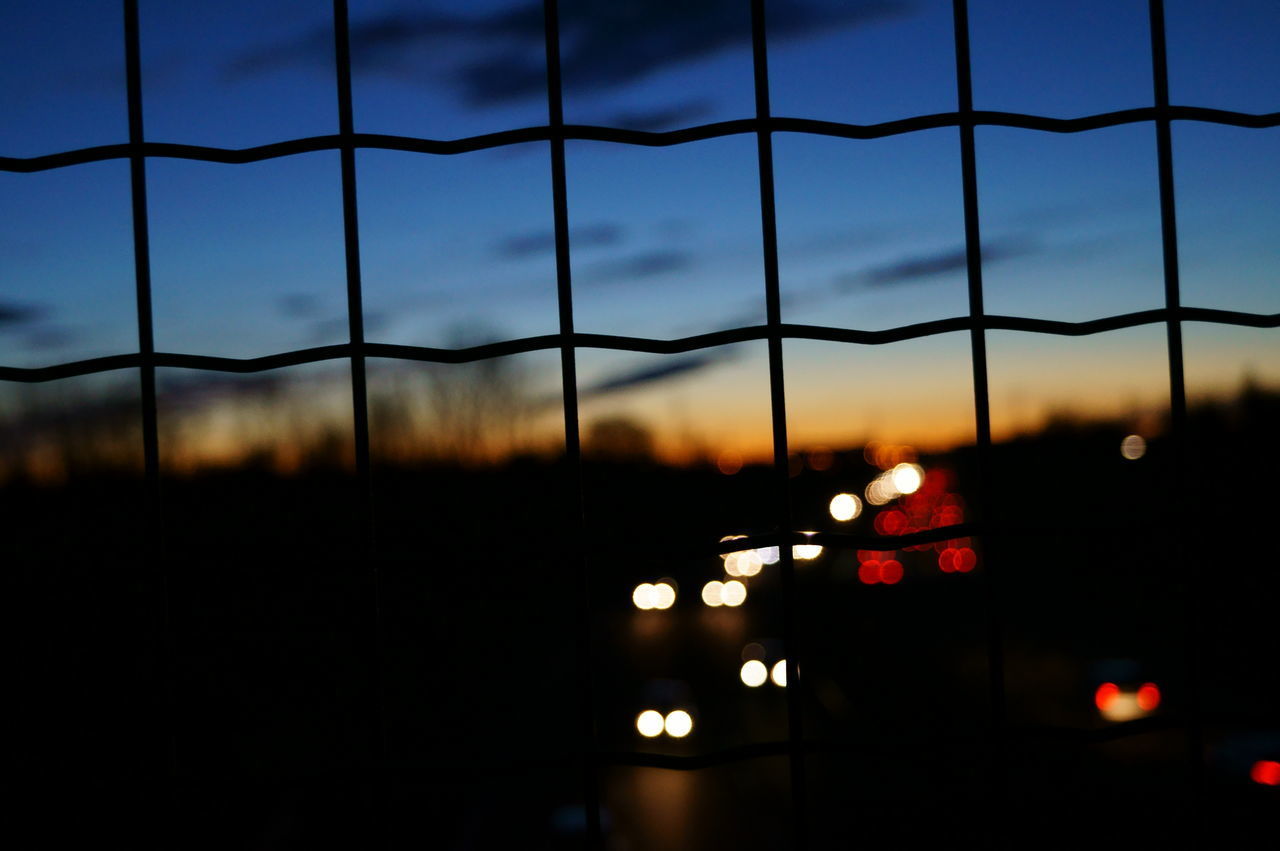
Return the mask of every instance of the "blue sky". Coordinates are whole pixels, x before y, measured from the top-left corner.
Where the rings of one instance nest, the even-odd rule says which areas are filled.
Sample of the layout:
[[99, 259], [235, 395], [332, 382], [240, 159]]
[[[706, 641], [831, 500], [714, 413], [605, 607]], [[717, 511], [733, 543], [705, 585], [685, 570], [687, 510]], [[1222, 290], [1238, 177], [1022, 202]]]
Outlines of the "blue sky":
[[[148, 171], [157, 348], [242, 357], [347, 340], [338, 155], [323, 151], [246, 166], [152, 159]], [[447, 157], [376, 151], [358, 153], [363, 273], [370, 340], [434, 346], [557, 330], [548, 145], [532, 144]], [[743, 135], [660, 149], [580, 141], [566, 146], [578, 330], [669, 338], [764, 320], [755, 138]], [[777, 133], [775, 155], [784, 320], [878, 329], [968, 312], [963, 267], [953, 261], [963, 244], [958, 133], [949, 127], [867, 142]], [[1069, 135], [990, 127], [976, 132], [988, 311], [1074, 321], [1163, 305], [1154, 129], [1139, 124]], [[147, 139], [239, 148], [337, 130], [329, 3], [293, 0], [195, 5], [143, 1], [141, 16]], [[27, 175], [0, 173], [0, 363], [28, 367], [136, 349], [127, 163], [112, 161]], [[540, 18], [527, 2], [419, 3], [351, 2], [356, 125], [362, 131], [448, 138], [545, 123]], [[753, 112], [748, 3], [729, 0], [604, 5], [565, 1], [562, 14], [566, 121], [658, 130], [748, 116]], [[770, 84], [775, 115], [870, 123], [956, 108], [950, 3], [933, 0], [812, 0], [770, 4]], [[1150, 104], [1152, 92], [1145, 1], [1020, 2], [970, 3], [975, 106], [1065, 118]], [[1184, 303], [1260, 312], [1280, 311], [1280, 132], [1177, 122], [1174, 141]], [[30, 156], [126, 140], [121, 14], [113, 2], [22, 2], [8, 5], [0, 45], [0, 156]], [[1167, 2], [1172, 102], [1260, 113], [1280, 110], [1280, 6], [1269, 0], [1214, 2]], [[701, 401], [765, 369], [760, 346], [619, 401], [669, 419], [679, 409], [723, 432], [746, 415], [726, 401], [704, 410]], [[1230, 383], [1246, 368], [1280, 380], [1277, 334], [1205, 329], [1214, 342], [1196, 350]], [[901, 346], [879, 395], [930, 397], [930, 363], [968, 358], [965, 349], [922, 341]], [[795, 343], [793, 371], [836, 377], [839, 357], [876, 357]], [[1136, 345], [1134, 332], [1093, 338], [1091, 352], [1158, 363], [1158, 342]], [[647, 364], [647, 360], [601, 352], [583, 359], [584, 386]], [[997, 356], [1034, 364], [1051, 347], [1022, 338]], [[1112, 394], [1158, 396], [1146, 367]], [[1028, 377], [1021, 392], [1050, 399], [1048, 385]], [[1068, 398], [1079, 369], [1058, 360]]]

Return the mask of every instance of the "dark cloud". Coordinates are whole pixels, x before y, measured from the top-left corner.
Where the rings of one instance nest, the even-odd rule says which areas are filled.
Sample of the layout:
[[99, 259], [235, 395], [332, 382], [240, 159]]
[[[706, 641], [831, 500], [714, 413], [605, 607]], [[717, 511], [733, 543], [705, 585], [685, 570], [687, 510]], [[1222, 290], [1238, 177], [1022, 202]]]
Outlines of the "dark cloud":
[[625, 282], [654, 277], [687, 268], [693, 265], [694, 259], [690, 252], [673, 250], [658, 250], [638, 254], [615, 260], [604, 261], [587, 267], [582, 274], [585, 284], [603, 284]]
[[605, 126], [644, 131], [658, 131], [678, 128], [692, 125], [713, 111], [714, 104], [705, 98], [685, 101], [668, 106], [648, 110], [619, 112], [599, 122]]
[[[422, 81], [442, 82], [456, 89], [468, 104], [487, 105], [544, 95], [546, 84], [542, 3], [532, 2], [488, 16], [462, 15], [438, 11], [399, 11], [351, 22], [352, 64], [359, 69]], [[639, 80], [669, 65], [701, 59], [731, 47], [749, 44], [750, 32], [746, 5], [738, 0], [655, 0], [603, 3], [586, 0], [566, 0], [560, 5], [562, 78], [566, 91], [600, 91]], [[797, 37], [838, 27], [866, 23], [907, 14], [913, 6], [903, 0], [849, 0], [843, 3], [825, 4], [811, 1], [780, 4], [770, 12], [770, 37], [776, 40]], [[332, 67], [332, 39], [327, 27], [302, 36], [294, 42], [244, 54], [226, 70], [234, 77], [303, 64], [327, 69]]]
[[[349, 340], [349, 318], [344, 317], [316, 321], [311, 324], [307, 338], [311, 345], [320, 345], [331, 344], [337, 339], [344, 341]], [[366, 339], [370, 335], [375, 335], [384, 331], [388, 324], [387, 316], [379, 312], [366, 311], [363, 316]]]
[[25, 345], [28, 349], [35, 350], [47, 351], [67, 348], [82, 339], [82, 335], [69, 328], [60, 326], [46, 326], [35, 328], [27, 333], [24, 338]]
[[[510, 236], [497, 245], [497, 253], [502, 257], [508, 259], [519, 259], [540, 254], [553, 253], [555, 246], [555, 236], [553, 230], [545, 230]], [[620, 241], [623, 236], [623, 229], [615, 224], [602, 223], [570, 229], [570, 243], [574, 248], [597, 247], [611, 245]]]
[[659, 364], [625, 371], [609, 376], [581, 390], [583, 396], [596, 396], [662, 382], [708, 368], [729, 359], [732, 355], [722, 352], [701, 352], [699, 353], [668, 357]]
[[0, 302], [0, 328], [7, 326], [20, 326], [40, 320], [47, 312], [43, 307], [13, 302]]
[[[940, 252], [908, 257], [890, 264], [871, 268], [863, 271], [839, 276], [836, 282], [839, 289], [878, 288], [923, 281], [953, 272], [965, 270], [967, 266], [966, 249], [962, 246]], [[981, 250], [984, 263], [998, 262], [1031, 253], [1037, 249], [1031, 241], [1023, 239], [1012, 239], [989, 243]]]
[[310, 294], [294, 293], [283, 296], [277, 300], [276, 307], [283, 316], [293, 319], [308, 319], [317, 316], [321, 311], [320, 299]]

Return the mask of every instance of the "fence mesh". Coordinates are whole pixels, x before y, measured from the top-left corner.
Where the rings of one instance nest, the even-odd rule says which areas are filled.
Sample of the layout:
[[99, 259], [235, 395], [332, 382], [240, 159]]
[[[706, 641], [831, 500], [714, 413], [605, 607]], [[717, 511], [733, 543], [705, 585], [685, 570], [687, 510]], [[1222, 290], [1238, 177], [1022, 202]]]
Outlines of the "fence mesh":
[[[324, 361], [349, 360], [356, 470], [362, 494], [357, 524], [369, 558], [374, 630], [382, 603], [373, 531], [376, 521], [370, 481], [370, 432], [366, 361], [371, 358], [455, 364], [535, 351], [559, 351], [562, 377], [565, 453], [574, 487], [566, 509], [565, 560], [578, 571], [579, 726], [589, 840], [601, 844], [600, 769], [610, 764], [693, 770], [775, 755], [788, 758], [796, 845], [806, 844], [805, 756], [841, 747], [805, 737], [802, 687], [789, 688], [787, 739], [685, 756], [603, 750], [597, 742], [590, 654], [593, 642], [583, 503], [577, 352], [587, 348], [658, 354], [693, 352], [733, 343], [765, 341], [768, 353], [773, 459], [773, 521], [778, 532], [712, 546], [707, 553], [780, 545], [787, 680], [800, 685], [806, 636], [796, 602], [795, 565], [789, 543], [815, 542], [837, 549], [886, 550], [971, 536], [995, 542], [1015, 532], [990, 513], [984, 475], [992, 448], [987, 333], [998, 330], [1077, 337], [1142, 326], [1165, 327], [1172, 438], [1178, 453], [1186, 453], [1187, 406], [1181, 325], [1190, 321], [1260, 328], [1280, 327], [1280, 315], [1191, 307], [1181, 304], [1171, 128], [1173, 121], [1195, 121], [1246, 128], [1280, 127], [1280, 113], [1258, 115], [1170, 103], [1163, 0], [1150, 0], [1151, 57], [1154, 87], [1152, 106], [1069, 119], [974, 109], [966, 1], [953, 2], [958, 110], [867, 125], [774, 116], [770, 106], [764, 0], [751, 0], [755, 116], [663, 132], [568, 124], [564, 120], [557, 2], [544, 0], [548, 123], [448, 141], [356, 132], [353, 116], [350, 42], [347, 0], [333, 0], [339, 132], [236, 150], [149, 141], [144, 132], [137, 0], [124, 0], [129, 140], [121, 143], [26, 158], [0, 157], [0, 171], [29, 173], [106, 160], [127, 159], [131, 169], [138, 340], [137, 351], [42, 367], [0, 367], [0, 381], [35, 383], [129, 368], [140, 373], [142, 445], [148, 496], [145, 539], [157, 561], [163, 546], [156, 370], [165, 367], [247, 374]], [[245, 359], [156, 351], [153, 332], [146, 164], [156, 157], [241, 165], [326, 149], [340, 152], [350, 342]], [[355, 151], [377, 149], [445, 156], [533, 141], [549, 142], [560, 332], [455, 349], [386, 344], [365, 339]], [[578, 332], [575, 327], [565, 160], [566, 140], [589, 140], [636, 146], [665, 147], [733, 135], [754, 135], [757, 147], [766, 323], [675, 339], [658, 339]], [[970, 341], [978, 458], [977, 521], [902, 536], [821, 534], [807, 537], [795, 532], [788, 481], [789, 455], [783, 340], [818, 340], [872, 347], [948, 333], [967, 332]], [[775, 133], [811, 134], [851, 140], [877, 139], [937, 128], [955, 128], [959, 135], [969, 312], [965, 315], [880, 330], [861, 330], [789, 323], [782, 321], [772, 139]], [[981, 218], [974, 139], [978, 126], [1019, 128], [1050, 133], [1077, 133], [1129, 124], [1148, 124], [1154, 129], [1163, 252], [1164, 305], [1160, 308], [1078, 322], [990, 314], [984, 306]], [[1194, 651], [1187, 654], [1192, 694], [1182, 717], [1125, 723], [1099, 729], [1011, 728], [1006, 715], [1001, 597], [1001, 549], [994, 545], [986, 563], [990, 716], [985, 732], [993, 793], [998, 799], [1008, 781], [1004, 750], [1013, 736], [1042, 736], [1084, 744], [1140, 735], [1164, 724], [1186, 729], [1190, 771], [1200, 785], [1204, 724], [1197, 699]], [[1188, 593], [1184, 646], [1194, 648], [1194, 601]], [[384, 711], [377, 696], [368, 710], [374, 726]], [[1172, 518], [1171, 530], [1186, 518]]]

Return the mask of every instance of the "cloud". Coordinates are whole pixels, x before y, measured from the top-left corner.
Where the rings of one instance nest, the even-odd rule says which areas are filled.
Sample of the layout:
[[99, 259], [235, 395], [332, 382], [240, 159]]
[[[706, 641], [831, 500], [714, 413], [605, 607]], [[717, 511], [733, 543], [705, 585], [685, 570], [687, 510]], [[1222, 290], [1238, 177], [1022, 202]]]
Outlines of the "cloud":
[[[553, 230], [543, 230], [510, 236], [499, 243], [496, 250], [499, 256], [508, 259], [520, 259], [535, 255], [552, 253], [555, 248], [555, 235]], [[623, 229], [618, 225], [607, 222], [570, 229], [570, 243], [575, 248], [597, 247], [611, 245], [620, 241], [623, 236]]]
[[276, 307], [283, 316], [293, 319], [306, 319], [315, 317], [321, 312], [322, 306], [319, 298], [312, 294], [300, 293], [292, 293], [280, 297], [276, 302]]
[[[531, 2], [483, 17], [430, 10], [396, 11], [352, 22], [350, 32], [353, 65], [356, 69], [420, 81], [443, 83], [458, 91], [467, 104], [483, 106], [545, 95], [544, 27], [541, 2]], [[650, 0], [646, 2], [597, 3], [590, 0], [566, 0], [560, 6], [562, 78], [566, 91], [594, 92], [637, 81], [671, 65], [702, 59], [726, 49], [750, 43], [748, 7], [739, 0]], [[781, 4], [770, 12], [770, 37], [776, 41], [905, 15], [914, 7], [904, 0], [856, 0], [832, 5], [811, 1]], [[301, 65], [327, 69], [332, 67], [332, 36], [325, 26], [288, 43], [243, 54], [226, 69], [232, 78]]]
[[[836, 281], [837, 288], [844, 290], [860, 288], [878, 288], [924, 281], [967, 268], [967, 250], [962, 246], [944, 251], [907, 257], [889, 264], [839, 276]], [[989, 243], [983, 247], [982, 256], [984, 263], [993, 263], [1032, 253], [1038, 249], [1029, 239], [1009, 239]]]
[[585, 388], [581, 392], [583, 396], [597, 396], [663, 382], [708, 368], [731, 358], [728, 352], [700, 352], [678, 356], [669, 356], [656, 366], [649, 366], [623, 371], [604, 378]]
[[0, 302], [0, 327], [9, 326], [18, 326], [32, 323], [38, 321], [46, 314], [46, 310], [42, 307], [14, 302]]
[[646, 110], [618, 112], [606, 118], [599, 123], [605, 126], [644, 131], [658, 131], [694, 125], [700, 119], [712, 112], [714, 105], [709, 99], [692, 99], [666, 106]]
[[[346, 341], [349, 337], [350, 324], [347, 316], [336, 318], [313, 321], [306, 338], [311, 345], [323, 345], [332, 343], [336, 340]], [[363, 323], [366, 339], [371, 335], [378, 335], [384, 331], [389, 323], [385, 314], [374, 311], [366, 311], [363, 316]]]
[[686, 251], [668, 250], [654, 250], [614, 260], [603, 261], [586, 267], [579, 277], [583, 282], [590, 285], [631, 282], [636, 280], [656, 277], [690, 267], [695, 262], [692, 253]]
[[62, 349], [69, 347], [82, 339], [82, 335], [69, 328], [61, 326], [47, 326], [35, 328], [27, 333], [24, 340], [26, 348], [33, 350], [46, 351]]

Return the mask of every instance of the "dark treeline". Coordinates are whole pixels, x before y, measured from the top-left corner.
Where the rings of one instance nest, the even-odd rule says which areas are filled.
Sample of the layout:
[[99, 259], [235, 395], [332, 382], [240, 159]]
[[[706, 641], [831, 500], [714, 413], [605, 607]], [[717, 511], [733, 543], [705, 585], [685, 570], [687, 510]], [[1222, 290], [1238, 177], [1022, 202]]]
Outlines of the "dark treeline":
[[[22, 720], [20, 763], [33, 813], [75, 809], [123, 828], [173, 831], [187, 847], [305, 847], [335, 837], [362, 848], [372, 820], [392, 838], [447, 847], [571, 846], [580, 839], [583, 661], [589, 661], [597, 748], [692, 754], [787, 737], [785, 690], [747, 689], [736, 679], [742, 649], [752, 642], [785, 657], [782, 586], [775, 565], [752, 578], [742, 607], [709, 609], [698, 600], [702, 584], [725, 576], [713, 549], [722, 536], [775, 530], [780, 505], [771, 468], [749, 465], [729, 476], [710, 463], [660, 464], [642, 423], [588, 424], [581, 476], [538, 440], [465, 433], [524, 429], [517, 408], [474, 410], [430, 452], [408, 453], [404, 412], [375, 415], [371, 493], [325, 429], [288, 464], [274, 450], [235, 456], [234, 463], [162, 471], [158, 506], [151, 506], [140, 473], [128, 406], [106, 392], [91, 404], [66, 399], [59, 415], [6, 419], [7, 446], [46, 454], [39, 462], [6, 454], [4, 557], [15, 607]], [[859, 830], [922, 838], [986, 830], [979, 815], [989, 776], [988, 638], [994, 604], [1005, 641], [1008, 720], [1016, 729], [1099, 726], [1092, 690], [1105, 679], [1159, 682], [1165, 701], [1155, 720], [1177, 722], [1192, 704], [1188, 649], [1197, 658], [1212, 796], [1242, 808], [1242, 832], [1266, 803], [1239, 774], [1239, 753], [1262, 752], [1279, 716], [1274, 608], [1278, 588], [1267, 522], [1280, 508], [1275, 481], [1280, 394], [1247, 384], [1238, 395], [1194, 403], [1182, 448], [1163, 427], [1148, 433], [1143, 457], [1127, 460], [1119, 451], [1130, 424], [1058, 417], [1040, 431], [997, 445], [985, 470], [970, 447], [917, 458], [926, 475], [946, 477], [968, 520], [986, 519], [995, 535], [972, 540], [978, 569], [964, 575], [940, 571], [938, 547], [894, 552], [906, 572], [895, 588], [858, 582], [859, 553], [834, 547], [797, 566], [796, 628], [803, 643], [805, 735], [834, 749], [808, 759], [812, 833], [836, 846], [850, 839], [850, 801], [861, 802]], [[607, 828], [636, 847], [655, 847], [668, 829], [704, 843], [764, 847], [785, 836], [786, 758], [774, 758], [677, 780], [662, 770], [610, 768], [601, 772]], [[1011, 795], [1033, 809], [1054, 801], [1135, 811], [1185, 797], [1185, 729], [1174, 722], [1149, 734], [1085, 748], [1052, 736], [1015, 735], [1007, 750]], [[788, 494], [797, 529], [870, 533], [877, 506], [849, 525], [832, 520], [826, 503], [838, 491], [860, 495], [879, 471], [860, 446], [795, 456]], [[697, 723], [689, 739], [640, 740], [633, 721], [642, 708], [687, 707]], [[670, 612], [636, 612], [630, 601], [634, 585], [663, 578], [679, 590]], [[654, 824], [652, 808], [681, 806], [688, 810]], [[590, 608], [585, 608], [578, 551], [588, 566]], [[903, 818], [938, 809], [951, 814], [934, 822]], [[1172, 837], [1178, 821], [1143, 826]]]

